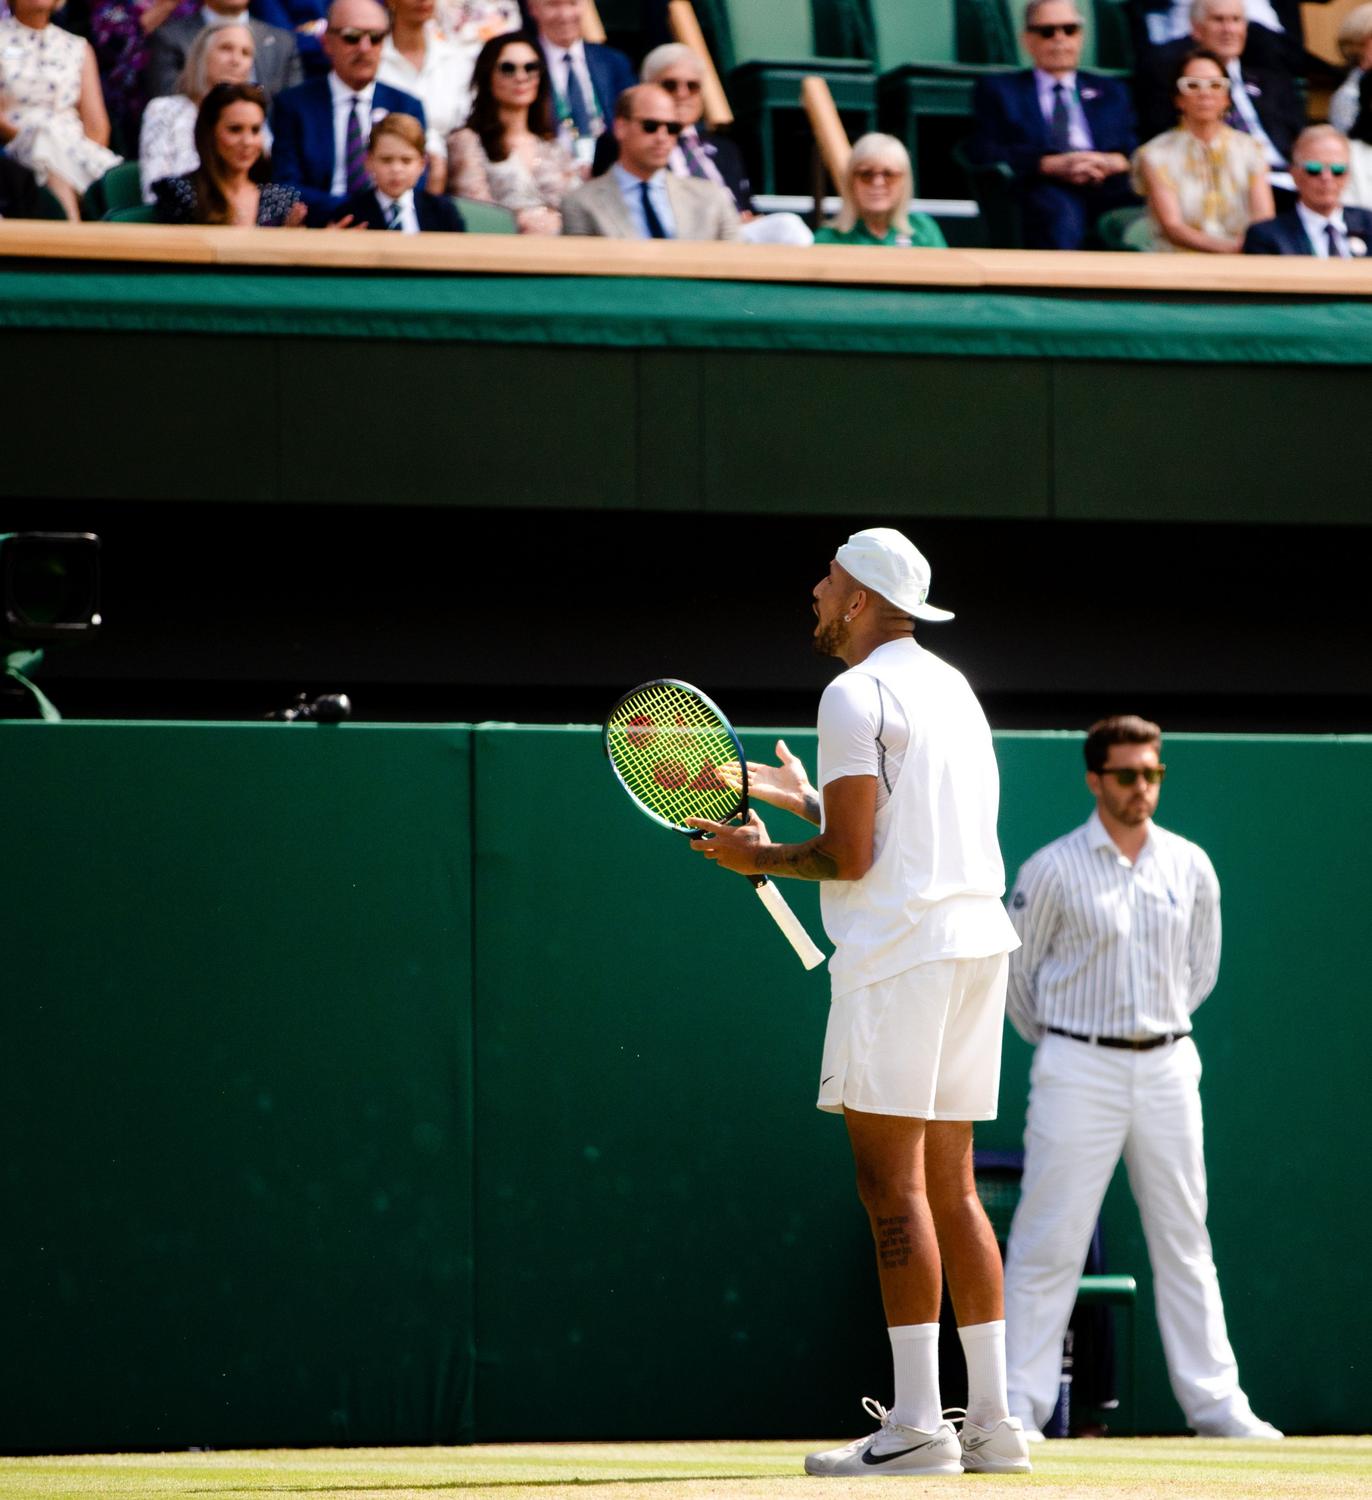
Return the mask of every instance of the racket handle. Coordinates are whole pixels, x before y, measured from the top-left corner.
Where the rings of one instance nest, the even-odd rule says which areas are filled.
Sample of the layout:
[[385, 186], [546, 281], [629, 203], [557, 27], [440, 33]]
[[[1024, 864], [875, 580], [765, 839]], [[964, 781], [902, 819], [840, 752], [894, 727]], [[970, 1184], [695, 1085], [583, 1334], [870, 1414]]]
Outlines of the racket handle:
[[752, 876], [751, 880], [760, 900], [789, 942], [806, 970], [812, 970], [825, 961], [825, 955], [814, 943], [773, 882], [765, 876]]

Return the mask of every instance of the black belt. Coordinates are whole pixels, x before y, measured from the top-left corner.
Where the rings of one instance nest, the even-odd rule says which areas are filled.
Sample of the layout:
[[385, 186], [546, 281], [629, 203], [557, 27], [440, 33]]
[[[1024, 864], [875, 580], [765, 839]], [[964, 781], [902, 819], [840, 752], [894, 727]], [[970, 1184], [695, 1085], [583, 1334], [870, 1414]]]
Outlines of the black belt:
[[1139, 1040], [1076, 1033], [1048, 1025], [1046, 1032], [1089, 1044], [1094, 1044], [1102, 1047], [1135, 1051], [1148, 1051], [1174, 1042], [1190, 1035], [1190, 1032], [1169, 1032]]

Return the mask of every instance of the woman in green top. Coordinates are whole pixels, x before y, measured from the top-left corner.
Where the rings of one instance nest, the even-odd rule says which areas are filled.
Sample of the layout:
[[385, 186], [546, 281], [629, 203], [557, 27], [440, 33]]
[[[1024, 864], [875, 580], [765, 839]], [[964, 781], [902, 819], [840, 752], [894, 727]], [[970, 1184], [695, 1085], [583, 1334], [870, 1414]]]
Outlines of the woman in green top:
[[946, 242], [935, 221], [927, 215], [910, 212], [913, 185], [910, 159], [904, 145], [893, 136], [869, 132], [854, 144], [840, 187], [843, 205], [836, 219], [816, 232], [815, 244], [835, 244], [946, 248]]

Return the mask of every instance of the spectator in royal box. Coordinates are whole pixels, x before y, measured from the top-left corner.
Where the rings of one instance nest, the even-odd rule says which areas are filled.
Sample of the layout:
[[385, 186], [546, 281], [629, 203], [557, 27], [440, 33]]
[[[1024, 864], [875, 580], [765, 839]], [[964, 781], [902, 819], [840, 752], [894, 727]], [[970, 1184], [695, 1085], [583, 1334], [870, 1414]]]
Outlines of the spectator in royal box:
[[432, 231], [459, 232], [466, 228], [460, 213], [449, 198], [419, 189], [417, 185], [425, 169], [425, 129], [413, 117], [395, 112], [378, 121], [371, 133], [367, 158], [367, 169], [374, 185], [353, 195], [345, 204], [341, 223], [348, 225], [365, 225], [370, 229], [415, 233]]
[[378, 81], [419, 98], [424, 106], [427, 127], [428, 191], [439, 194], [445, 188], [448, 170], [447, 137], [465, 121], [470, 110], [473, 55], [441, 35], [434, 20], [436, 0], [389, 0], [392, 28], [383, 46]]
[[1349, 170], [1343, 196], [1344, 205], [1372, 210], [1372, 72], [1362, 79], [1359, 98], [1359, 111], [1349, 132]]
[[482, 46], [496, 36], [523, 28], [524, 24], [518, 0], [439, 0], [436, 20], [441, 34], [463, 50], [473, 63]]
[[1135, 158], [1135, 184], [1147, 201], [1153, 233], [1152, 250], [1237, 254], [1250, 224], [1273, 217], [1274, 207], [1263, 148], [1256, 139], [1225, 124], [1231, 86], [1222, 60], [1212, 52], [1198, 48], [1182, 60], [1173, 83], [1179, 124], [1141, 147]]
[[418, 98], [376, 80], [382, 49], [389, 27], [386, 13], [375, 0], [332, 0], [322, 45], [332, 67], [326, 78], [312, 79], [287, 91], [276, 100], [272, 118], [276, 180], [296, 187], [309, 210], [312, 225], [330, 222], [350, 196], [370, 185], [365, 163], [366, 147], [373, 124], [391, 112], [408, 113], [426, 124], [423, 105]]
[[[1247, 58], [1256, 64], [1296, 74], [1305, 73], [1307, 65], [1317, 62], [1305, 53], [1301, 0], [1242, 0], [1248, 26]], [[1145, 66], [1157, 50], [1185, 40], [1191, 35], [1193, 0], [1125, 0], [1138, 66]], [[1328, 0], [1306, 0], [1306, 3], [1326, 4]]]
[[834, 244], [944, 248], [947, 244], [936, 222], [929, 216], [911, 211], [912, 171], [909, 155], [900, 140], [888, 135], [873, 133], [862, 136], [854, 145], [840, 185], [842, 208], [834, 222], [820, 228], [815, 237], [816, 244]]
[[1137, 144], [1132, 104], [1126, 86], [1106, 76], [1077, 71], [1084, 39], [1084, 21], [1073, 0], [1030, 0], [1024, 11], [1024, 43], [1034, 61], [1033, 69], [1012, 74], [991, 74], [978, 80], [974, 94], [975, 133], [968, 149], [976, 161], [1006, 163], [1013, 172], [1022, 209], [1025, 247], [1073, 250], [1084, 247], [1103, 213], [1135, 202], [1128, 180], [1129, 157]]
[[1334, 259], [1365, 258], [1372, 243], [1372, 211], [1342, 204], [1350, 157], [1348, 140], [1331, 125], [1315, 125], [1304, 130], [1294, 143], [1291, 167], [1299, 198], [1295, 206], [1266, 221], [1250, 225], [1242, 248], [1248, 254], [1303, 255]]
[[95, 55], [88, 42], [50, 23], [61, 0], [11, 0], [11, 15], [0, 22], [0, 146], [12, 160], [27, 168], [59, 200], [69, 220], [80, 219], [79, 195], [123, 159], [108, 148], [110, 125], [102, 94]]
[[150, 41], [148, 73], [149, 95], [155, 97], [175, 92], [197, 34], [208, 25], [236, 24], [249, 27], [254, 41], [253, 80], [262, 87], [270, 102], [285, 90], [301, 82], [301, 65], [293, 33], [249, 17], [247, 0], [204, 0], [204, 7], [185, 17], [173, 17], [158, 28]]
[[582, 40], [584, 13], [582, 0], [528, 0], [527, 7], [549, 72], [555, 121], [561, 140], [581, 166], [589, 171], [596, 141], [613, 118], [619, 94], [636, 83], [630, 59], [616, 49]]
[[161, 223], [276, 227], [304, 223], [305, 207], [296, 188], [270, 181], [270, 164], [262, 147], [267, 105], [263, 89], [248, 82], [213, 86], [202, 103], [196, 121], [195, 140], [199, 164], [191, 174], [161, 179], [154, 185], [156, 217]]
[[113, 137], [123, 149], [130, 149], [137, 140], [143, 110], [150, 96], [147, 74], [151, 38], [164, 23], [198, 14], [202, 0], [94, 0], [90, 8], [90, 36], [95, 50], [107, 109], [110, 115]]
[[619, 158], [605, 175], [594, 179], [568, 197], [563, 204], [564, 233], [630, 239], [738, 240], [740, 223], [731, 193], [721, 185], [694, 177], [677, 177], [667, 170], [667, 162], [681, 133], [671, 95], [655, 85], [641, 84], [624, 91], [617, 104], [613, 126], [619, 145]]
[[[211, 87], [221, 83], [250, 82], [255, 44], [251, 30], [245, 25], [228, 24], [203, 29], [195, 38], [176, 92], [151, 100], [144, 113], [140, 133], [138, 158], [144, 202], [154, 202], [153, 184], [161, 178], [191, 173], [198, 164], [194, 133], [199, 107]], [[269, 154], [271, 143], [264, 130], [264, 148]]]
[[513, 212], [520, 233], [552, 235], [562, 231], [561, 205], [566, 195], [580, 186], [585, 175], [559, 140], [555, 129], [546, 67], [531, 33], [504, 34], [487, 43], [478, 56], [473, 78], [473, 108], [465, 127], [452, 134], [448, 141], [450, 190], [464, 197], [496, 203]]
[[1351, 132], [1360, 110], [1360, 87], [1363, 77], [1372, 66], [1372, 3], [1365, 3], [1357, 6], [1342, 19], [1337, 36], [1338, 47], [1349, 68], [1347, 77], [1331, 97], [1329, 104], [1329, 123], [1345, 133]]
[[1140, 63], [1135, 79], [1141, 138], [1147, 140], [1172, 128], [1176, 122], [1175, 81], [1182, 60], [1198, 48], [1217, 56], [1230, 85], [1226, 124], [1251, 137], [1261, 146], [1273, 189], [1294, 195], [1294, 186], [1286, 169], [1293, 140], [1305, 124], [1305, 111], [1290, 71], [1252, 60], [1245, 52], [1249, 30], [1243, 0], [1193, 0], [1191, 36], [1156, 50]]
[[[683, 44], [666, 43], [649, 52], [640, 67], [640, 82], [658, 84], [672, 96], [682, 133], [668, 161], [668, 170], [677, 175], [698, 177], [726, 187], [732, 195], [741, 220], [740, 237], [747, 242], [809, 245], [814, 236], [797, 214], [759, 215], [754, 209], [745, 163], [736, 145], [729, 138], [702, 127], [704, 67], [693, 49]], [[613, 131], [603, 133], [596, 143], [593, 175], [601, 176], [618, 156], [618, 143]]]

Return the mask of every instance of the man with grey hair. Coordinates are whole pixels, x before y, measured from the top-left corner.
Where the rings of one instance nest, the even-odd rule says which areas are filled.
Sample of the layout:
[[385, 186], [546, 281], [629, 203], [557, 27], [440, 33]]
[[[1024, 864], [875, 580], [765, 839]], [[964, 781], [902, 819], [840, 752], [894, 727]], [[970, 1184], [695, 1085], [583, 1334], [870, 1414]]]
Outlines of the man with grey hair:
[[294, 33], [249, 15], [248, 0], [204, 0], [202, 8], [185, 17], [170, 17], [154, 30], [149, 38], [147, 71], [149, 98], [173, 94], [196, 36], [206, 27], [241, 24], [251, 32], [255, 46], [252, 79], [265, 90], [270, 100], [301, 81], [302, 67]]
[[1246, 49], [1250, 31], [1243, 0], [1192, 0], [1190, 36], [1154, 49], [1141, 60], [1136, 75], [1136, 102], [1144, 140], [1173, 128], [1178, 120], [1172, 84], [1183, 58], [1195, 47], [1205, 48], [1219, 57], [1229, 78], [1231, 107], [1225, 123], [1253, 137], [1262, 146], [1279, 208], [1290, 203], [1295, 187], [1287, 171], [1293, 141], [1305, 123], [1305, 110], [1289, 70], [1253, 59]]
[[527, 9], [545, 61], [552, 94], [555, 122], [560, 138], [579, 163], [591, 163], [597, 138], [607, 131], [620, 95], [635, 82], [631, 62], [625, 54], [612, 47], [583, 40], [585, 10], [581, 0], [527, 0]]
[[1349, 142], [1342, 133], [1330, 125], [1314, 125], [1303, 130], [1294, 143], [1291, 170], [1298, 196], [1296, 204], [1272, 219], [1249, 226], [1242, 249], [1247, 254], [1301, 255], [1337, 259], [1366, 257], [1372, 241], [1372, 211], [1341, 206], [1350, 160]]
[[[1290, 72], [1304, 73], [1307, 63], [1314, 62], [1305, 52], [1301, 0], [1244, 0], [1243, 6], [1248, 25], [1251, 60]], [[1192, 22], [1192, 0], [1125, 0], [1137, 60], [1142, 62], [1152, 49], [1166, 46], [1189, 36]], [[1325, 4], [1329, 0], [1307, 0], [1307, 3]]]
[[[679, 177], [693, 177], [726, 188], [733, 197], [740, 218], [740, 240], [751, 243], [810, 245], [814, 236], [799, 215], [788, 213], [760, 215], [754, 208], [745, 162], [737, 146], [727, 136], [714, 133], [703, 124], [705, 67], [693, 48], [681, 43], [666, 43], [647, 53], [640, 67], [640, 81], [666, 90], [674, 100], [676, 119], [683, 128], [666, 166], [668, 171]], [[605, 173], [618, 157], [619, 142], [614, 132], [606, 132], [597, 140], [593, 176]]]
[[1109, 76], [1079, 72], [1085, 24], [1074, 0], [1030, 0], [1024, 10], [1024, 41], [1035, 67], [1015, 74], [989, 74], [977, 80], [972, 108], [977, 124], [968, 152], [979, 162], [1006, 164], [1014, 175], [1023, 214], [1025, 247], [1076, 250], [1087, 244], [1102, 213], [1138, 202], [1129, 185], [1129, 159], [1137, 145], [1133, 109], [1126, 86]]

